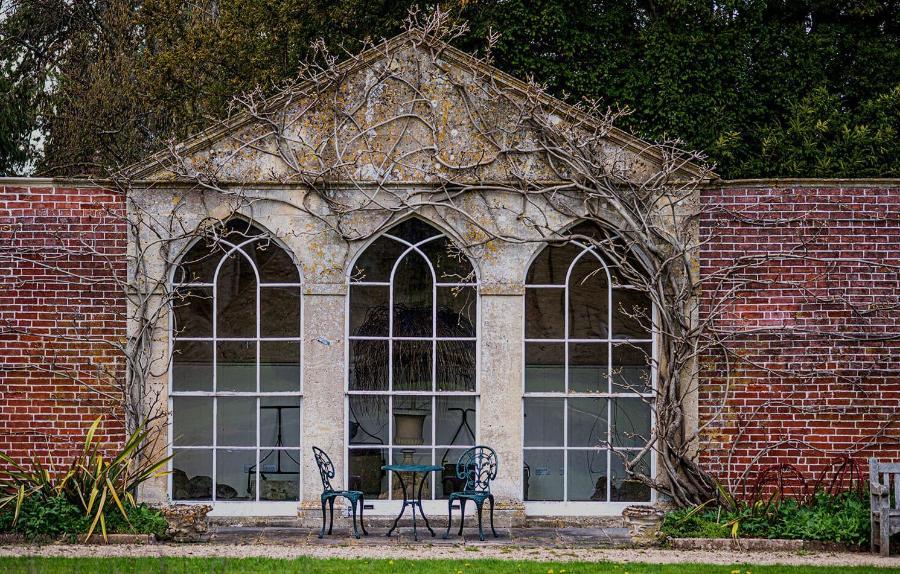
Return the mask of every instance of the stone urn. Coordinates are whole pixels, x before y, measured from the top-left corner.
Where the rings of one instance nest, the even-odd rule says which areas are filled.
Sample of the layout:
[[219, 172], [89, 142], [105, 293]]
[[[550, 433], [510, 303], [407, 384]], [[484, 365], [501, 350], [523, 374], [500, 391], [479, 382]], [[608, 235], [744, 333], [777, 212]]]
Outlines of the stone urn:
[[660, 532], [659, 532], [665, 513], [664, 511], [650, 506], [641, 506], [638, 505], [626, 507], [622, 513], [625, 525], [629, 530], [629, 534], [633, 543], [637, 545], [652, 545], [659, 542]]

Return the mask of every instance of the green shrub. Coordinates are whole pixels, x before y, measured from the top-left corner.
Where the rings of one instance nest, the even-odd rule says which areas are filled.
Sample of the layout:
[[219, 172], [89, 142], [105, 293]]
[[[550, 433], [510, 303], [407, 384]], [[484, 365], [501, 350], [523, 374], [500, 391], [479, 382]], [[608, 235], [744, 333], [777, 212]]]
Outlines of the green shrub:
[[107, 519], [107, 527], [111, 532], [120, 533], [145, 534], [155, 534], [158, 536], [163, 536], [167, 527], [167, 522], [160, 512], [144, 504], [134, 506], [127, 506], [126, 510], [128, 517], [128, 521], [124, 520], [120, 513], [116, 512], [109, 513]]

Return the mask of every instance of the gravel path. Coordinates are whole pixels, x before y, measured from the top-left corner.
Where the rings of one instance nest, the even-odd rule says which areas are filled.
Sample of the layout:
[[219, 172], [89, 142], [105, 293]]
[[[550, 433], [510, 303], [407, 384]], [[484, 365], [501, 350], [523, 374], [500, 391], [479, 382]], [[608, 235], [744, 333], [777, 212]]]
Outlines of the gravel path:
[[121, 557], [249, 557], [294, 558], [304, 556], [319, 558], [353, 558], [440, 559], [471, 560], [481, 558], [490, 558], [511, 560], [566, 561], [603, 561], [659, 563], [759, 564], [900, 567], [900, 557], [885, 558], [865, 553], [796, 553], [705, 551], [681, 551], [657, 549], [602, 549], [520, 548], [502, 545], [468, 546], [387, 546], [377, 547], [337, 543], [325, 545], [228, 545], [206, 544], [178, 545], [121, 545], [99, 546], [69, 545], [0, 545], [0, 557], [21, 556], [94, 557], [116, 556]]

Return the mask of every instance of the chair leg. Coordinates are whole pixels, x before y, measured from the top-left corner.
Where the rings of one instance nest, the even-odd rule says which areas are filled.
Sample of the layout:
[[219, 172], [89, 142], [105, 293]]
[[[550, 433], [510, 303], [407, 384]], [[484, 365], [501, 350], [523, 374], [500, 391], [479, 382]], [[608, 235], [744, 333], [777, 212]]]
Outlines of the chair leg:
[[364, 526], [363, 515], [364, 511], [365, 501], [364, 497], [361, 497], [359, 501], [359, 512], [360, 526], [362, 530], [363, 535], [367, 537], [368, 533]]
[[330, 518], [328, 531], [327, 533], [331, 536], [333, 528], [334, 510], [335, 498], [329, 499], [330, 513]]
[[318, 536], [319, 539], [323, 538], [325, 534], [326, 516], [326, 501], [323, 497], [321, 501], [322, 511], [322, 527]]
[[880, 522], [880, 556], [888, 557], [890, 553], [890, 520], [886, 520], [883, 513]]
[[495, 501], [493, 496], [490, 496], [488, 500], [489, 500], [490, 504], [490, 524], [491, 530], [495, 538], [498, 538], [499, 536], [496, 531], [494, 525], [494, 509]]
[[358, 500], [351, 500], [352, 517], [353, 527], [353, 534], [356, 539], [360, 539], [360, 534], [357, 528], [357, 506]]
[[452, 499], [448, 499], [448, 524], [447, 529], [444, 535], [443, 534], [443, 539], [448, 539], [450, 531], [452, 524]]
[[477, 502], [476, 503], [478, 518], [479, 537], [481, 541], [485, 540], [483, 529], [482, 511], [483, 509], [483, 501]]
[[463, 498], [459, 498], [461, 511], [460, 518], [460, 525], [458, 535], [461, 536], [463, 532], [464, 519], [465, 515], [465, 508], [467, 499]]

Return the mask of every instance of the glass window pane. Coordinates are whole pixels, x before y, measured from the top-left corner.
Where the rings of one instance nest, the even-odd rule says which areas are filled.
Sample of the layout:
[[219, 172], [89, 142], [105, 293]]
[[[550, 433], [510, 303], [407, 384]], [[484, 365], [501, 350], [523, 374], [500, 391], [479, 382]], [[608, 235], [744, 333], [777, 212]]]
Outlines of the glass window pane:
[[172, 303], [174, 314], [174, 337], [212, 337], [213, 333], [212, 319], [213, 315], [213, 301], [212, 288], [202, 287], [195, 287], [191, 288], [180, 288], [173, 294]]
[[260, 341], [260, 392], [299, 392], [301, 388], [301, 341]]
[[175, 449], [173, 450], [172, 469], [172, 499], [177, 500], [210, 500], [212, 495], [212, 473], [213, 462], [212, 449]]
[[613, 337], [618, 338], [649, 339], [651, 335], [652, 315], [650, 302], [645, 294], [634, 290], [612, 289], [612, 302], [613, 306], [612, 313]]
[[603, 450], [569, 450], [567, 474], [568, 486], [568, 500], [577, 501], [607, 501], [607, 450]]
[[217, 419], [216, 429], [218, 446], [255, 446], [257, 437], [256, 416], [256, 399], [240, 397], [219, 397], [217, 401]]
[[587, 338], [607, 338], [608, 332], [609, 290], [606, 272], [602, 264], [592, 254], [588, 253], [581, 257], [572, 269], [569, 282], [569, 337], [578, 339]]
[[565, 285], [569, 267], [573, 260], [584, 248], [570, 243], [562, 245], [551, 244], [545, 247], [533, 262], [529, 268], [525, 284], [532, 285], [542, 285], [546, 284]]
[[301, 327], [300, 289], [296, 287], [277, 288], [265, 287], [260, 289], [260, 333], [262, 337], [300, 337]]
[[179, 397], [173, 397], [173, 444], [177, 446], [209, 446], [213, 444], [213, 399], [208, 397]]
[[393, 335], [401, 337], [424, 337], [431, 336], [433, 332], [433, 286], [432, 273], [425, 259], [420, 255], [414, 252], [409, 252], [398, 264], [392, 287], [394, 300]]
[[[610, 457], [611, 473], [611, 501], [624, 502], [648, 502], [651, 498], [650, 488], [634, 478], [627, 475], [622, 457], [626, 453], [618, 452], [612, 452]], [[643, 456], [634, 471], [650, 477], [650, 466], [648, 456]]]
[[613, 352], [612, 360], [613, 364], [612, 375], [613, 393], [637, 393], [646, 394], [652, 392], [652, 386], [650, 361], [652, 356], [652, 343], [616, 343], [612, 346]]
[[474, 391], [476, 386], [476, 348], [475, 341], [437, 341], [437, 370], [437, 391]]
[[456, 466], [459, 459], [467, 449], [465, 448], [450, 448], [452, 449], [436, 450], [436, 464], [443, 467], [442, 471], [438, 473], [437, 480], [437, 498], [442, 499], [447, 499], [452, 492], [458, 492], [464, 490], [466, 479], [458, 477], [456, 470]]
[[349, 400], [349, 425], [348, 434], [350, 444], [388, 444], [388, 397], [384, 395], [350, 395]]
[[563, 501], [564, 489], [564, 459], [562, 450], [524, 450], [524, 489], [523, 496], [525, 501]]
[[249, 255], [255, 259], [257, 269], [260, 275], [260, 283], [300, 283], [300, 277], [297, 267], [287, 252], [270, 239], [264, 238], [245, 248]]
[[387, 449], [354, 449], [349, 449], [348, 480], [348, 489], [362, 491], [368, 499], [387, 499], [388, 483], [387, 473], [380, 468], [387, 464]]
[[278, 450], [269, 451], [261, 450], [260, 455], [261, 490], [260, 495], [260, 500], [279, 501], [299, 500], [299, 474], [301, 455], [299, 450]]
[[374, 286], [350, 285], [350, 318], [349, 335], [354, 336], [385, 337], [389, 336], [389, 286]]
[[217, 449], [216, 456], [216, 500], [255, 500], [255, 478], [256, 450], [241, 450]]
[[301, 415], [299, 397], [260, 397], [260, 446], [265, 447], [281, 446], [286, 447], [300, 447], [300, 419]]
[[568, 447], [606, 447], [608, 430], [607, 426], [608, 416], [607, 399], [579, 398], [570, 398], [568, 402]]
[[569, 353], [569, 392], [604, 393], [608, 392], [608, 345], [604, 343], [570, 343], [568, 347]]
[[534, 446], [563, 446], [564, 434], [564, 422], [563, 413], [564, 399], [531, 397], [524, 399], [524, 409], [525, 425], [524, 443], [525, 447]]
[[355, 263], [351, 280], [355, 282], [389, 282], [394, 265], [397, 260], [408, 247], [393, 239], [382, 236], [371, 243], [357, 259]]
[[393, 397], [393, 426], [394, 432], [393, 445], [405, 445], [416, 446], [426, 444], [432, 444], [432, 396], [407, 396], [399, 395]]
[[233, 253], [226, 260], [220, 269], [216, 282], [216, 303], [217, 309], [216, 328], [218, 337], [256, 337], [256, 276], [250, 263], [240, 253]]
[[475, 337], [476, 333], [478, 301], [476, 287], [438, 287], [437, 292], [437, 337]]
[[435, 269], [436, 278], [438, 283], [472, 283], [476, 281], [473, 268], [468, 259], [445, 235], [418, 246], [420, 250], [428, 257]]
[[216, 343], [217, 351], [216, 382], [218, 391], [245, 392], [256, 392], [256, 361], [257, 343], [253, 341], [219, 341]]
[[[432, 465], [432, 451], [428, 449], [394, 448], [392, 452], [392, 464]], [[413, 487], [418, 491], [419, 485], [423, 479], [423, 473], [418, 473], [413, 477], [413, 473], [399, 473], [406, 486], [407, 499], [413, 497]], [[432, 485], [435, 478], [433, 473], [429, 473], [425, 476], [425, 483], [421, 490], [423, 500], [431, 499], [433, 490]], [[400, 500], [404, 499], [401, 481], [397, 478], [397, 473], [393, 473], [392, 500]], [[415, 485], [412, 484], [415, 477]]]
[[615, 447], [641, 447], [645, 445], [650, 436], [651, 416], [651, 408], [646, 399], [638, 398], [618, 398], [612, 400], [612, 442]]
[[182, 341], [176, 340], [173, 345], [172, 386], [172, 391], [204, 391], [209, 392], [213, 390], [212, 371], [213, 367], [212, 363], [213, 345], [212, 341]]
[[431, 225], [421, 219], [413, 217], [398, 224], [386, 232], [389, 234], [401, 238], [410, 243], [415, 244], [440, 234], [441, 232]]
[[525, 343], [525, 392], [565, 392], [565, 343]]
[[433, 345], [431, 341], [392, 341], [393, 357], [393, 389], [398, 390], [405, 390], [428, 391], [432, 390], [432, 365]]
[[354, 390], [388, 390], [388, 371], [389, 365], [388, 354], [389, 342], [382, 340], [354, 340], [349, 342], [350, 346], [349, 363], [349, 389]]
[[174, 279], [176, 283], [212, 283], [215, 271], [220, 259], [224, 256], [229, 247], [205, 238], [196, 242], [180, 260]]
[[436, 437], [435, 444], [442, 445], [474, 446], [476, 441], [475, 434], [477, 427], [475, 396], [436, 396]]
[[565, 315], [564, 307], [565, 289], [561, 288], [531, 288], [526, 290], [525, 297], [525, 337], [531, 339], [563, 339], [565, 335], [564, 321]]

